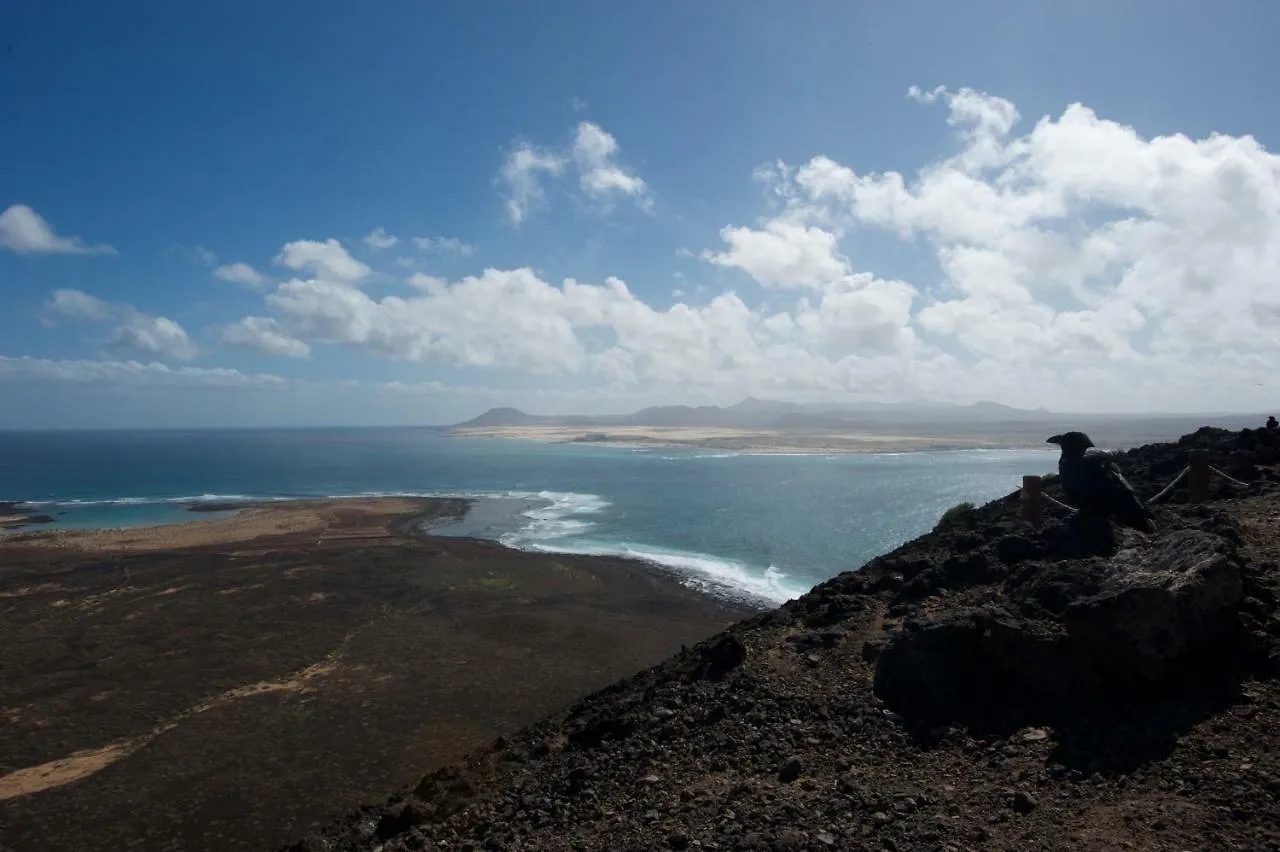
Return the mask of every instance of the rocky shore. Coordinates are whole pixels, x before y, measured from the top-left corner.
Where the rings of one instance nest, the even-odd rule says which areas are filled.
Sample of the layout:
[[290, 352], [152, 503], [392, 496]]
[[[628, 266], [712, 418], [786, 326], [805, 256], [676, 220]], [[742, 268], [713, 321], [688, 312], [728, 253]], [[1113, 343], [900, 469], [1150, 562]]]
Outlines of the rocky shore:
[[[494, 741], [457, 763], [288, 847], [295, 852], [442, 850], [1049, 850], [1280, 849], [1280, 430], [1202, 430], [1177, 441], [1123, 452], [1119, 463], [1142, 496], [1150, 498], [1178, 475], [1191, 448], [1209, 449], [1212, 464], [1244, 485], [1215, 478], [1210, 502], [1191, 506], [1180, 489], [1157, 507], [1158, 533], [1150, 536], [1053, 515], [1038, 530], [1021, 521], [1018, 494], [950, 515], [940, 527], [772, 612], [752, 617], [656, 666], [582, 699], [573, 708]], [[1052, 477], [1045, 492], [1061, 496]]]
[[31, 525], [53, 523], [57, 519], [50, 515], [33, 511], [32, 507], [23, 502], [5, 501], [0, 501], [0, 530], [24, 529]]

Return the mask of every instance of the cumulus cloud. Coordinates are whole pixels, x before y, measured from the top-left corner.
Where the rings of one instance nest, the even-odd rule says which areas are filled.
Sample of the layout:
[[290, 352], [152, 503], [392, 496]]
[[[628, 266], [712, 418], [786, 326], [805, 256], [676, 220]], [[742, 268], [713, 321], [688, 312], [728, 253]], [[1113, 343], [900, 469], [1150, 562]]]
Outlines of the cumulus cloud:
[[301, 240], [287, 243], [275, 259], [278, 264], [295, 271], [306, 271], [323, 280], [344, 285], [355, 285], [370, 274], [370, 268], [350, 255], [337, 239], [330, 239], [323, 241]]
[[719, 234], [730, 247], [726, 252], [704, 252], [700, 257], [718, 266], [740, 268], [766, 286], [785, 287], [819, 287], [849, 273], [848, 262], [838, 254], [838, 239], [835, 234], [818, 228], [781, 220], [772, 220], [759, 229], [740, 227], [725, 227]]
[[144, 313], [130, 305], [105, 301], [76, 289], [62, 289], [56, 291], [45, 307], [44, 318], [47, 323], [54, 324], [64, 321], [81, 321], [112, 326], [104, 342], [110, 351], [126, 355], [166, 358], [176, 360], [190, 360], [198, 354], [197, 348], [183, 328], [173, 320]]
[[590, 202], [607, 207], [617, 196], [631, 197], [645, 211], [652, 209], [652, 197], [645, 181], [617, 162], [619, 146], [615, 137], [596, 124], [583, 121], [576, 126], [573, 140], [567, 149], [555, 150], [537, 148], [525, 142], [517, 143], [508, 153], [498, 178], [503, 194], [506, 212], [510, 221], [517, 226], [523, 223], [534, 209], [545, 203], [544, 178], [554, 178], [564, 174], [571, 163], [575, 168], [581, 193]]
[[86, 384], [172, 385], [237, 388], [258, 387], [280, 388], [288, 384], [284, 378], [268, 374], [251, 374], [225, 368], [172, 367], [161, 363], [132, 360], [58, 360], [29, 357], [11, 357], [0, 355], [0, 381], [56, 382]]
[[376, 250], [381, 250], [393, 247], [399, 242], [399, 239], [393, 235], [388, 234], [382, 227], [377, 227], [363, 239], [364, 244], [370, 248]]
[[518, 226], [526, 220], [532, 210], [544, 202], [545, 194], [541, 183], [543, 175], [557, 176], [565, 170], [566, 160], [557, 154], [534, 147], [526, 143], [518, 143], [509, 151], [499, 174], [499, 182], [503, 189], [505, 211], [512, 224]]
[[280, 331], [274, 319], [251, 316], [225, 327], [222, 332], [222, 339], [227, 343], [246, 347], [270, 355], [298, 358], [307, 358], [310, 354], [310, 348], [307, 344]]
[[412, 240], [418, 248], [425, 252], [435, 254], [448, 254], [463, 257], [473, 256], [478, 250], [475, 246], [454, 237], [416, 237]]
[[646, 185], [643, 180], [624, 169], [615, 162], [618, 146], [615, 137], [593, 123], [581, 122], [577, 128], [572, 150], [573, 157], [578, 169], [581, 188], [588, 196], [597, 199], [607, 199], [616, 193], [637, 198], [644, 207], [650, 203]]
[[125, 316], [108, 339], [108, 344], [113, 351], [137, 354], [146, 357], [156, 357], [190, 361], [199, 352], [183, 328], [173, 320], [163, 317], [157, 317], [134, 311]]
[[255, 288], [261, 288], [270, 283], [270, 279], [246, 262], [234, 262], [234, 263], [218, 266], [214, 271], [214, 278]]
[[114, 255], [118, 252], [111, 246], [106, 244], [88, 245], [80, 237], [59, 237], [50, 224], [30, 207], [23, 204], [14, 204], [0, 214], [0, 247], [21, 254], [79, 254], [83, 255], [102, 254]]

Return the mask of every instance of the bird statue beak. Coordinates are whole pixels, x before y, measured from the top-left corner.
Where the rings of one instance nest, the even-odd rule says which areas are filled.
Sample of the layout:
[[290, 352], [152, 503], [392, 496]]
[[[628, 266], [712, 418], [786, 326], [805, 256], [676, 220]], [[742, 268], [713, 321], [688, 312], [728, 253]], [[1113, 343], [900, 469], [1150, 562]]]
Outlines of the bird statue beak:
[[1045, 440], [1048, 443], [1059, 444], [1060, 446], [1062, 437], [1061, 435], [1054, 435]]

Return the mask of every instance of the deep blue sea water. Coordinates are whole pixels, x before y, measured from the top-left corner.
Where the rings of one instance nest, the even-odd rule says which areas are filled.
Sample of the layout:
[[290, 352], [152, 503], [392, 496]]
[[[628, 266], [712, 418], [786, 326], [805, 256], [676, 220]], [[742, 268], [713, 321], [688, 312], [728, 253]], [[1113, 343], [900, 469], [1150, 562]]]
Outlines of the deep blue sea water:
[[981, 503], [1016, 490], [1022, 475], [1051, 472], [1057, 459], [1052, 450], [999, 450], [832, 456], [759, 455], [451, 437], [425, 428], [5, 433], [0, 436], [0, 498], [37, 501], [65, 527], [101, 527], [197, 520], [186, 508], [191, 499], [250, 499], [394, 494], [479, 496], [496, 499], [463, 530], [521, 548], [629, 555], [660, 563], [706, 589], [783, 601], [932, 527], [943, 510], [963, 500]]

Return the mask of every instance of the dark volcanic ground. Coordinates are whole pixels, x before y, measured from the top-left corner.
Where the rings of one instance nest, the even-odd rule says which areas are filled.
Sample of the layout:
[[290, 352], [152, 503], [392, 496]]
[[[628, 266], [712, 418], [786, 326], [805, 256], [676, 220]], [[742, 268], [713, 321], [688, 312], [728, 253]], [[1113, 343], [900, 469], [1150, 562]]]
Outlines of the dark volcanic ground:
[[316, 822], [359, 806], [460, 757], [490, 739], [562, 709], [581, 695], [658, 661], [742, 617], [744, 610], [722, 606], [629, 561], [526, 554], [467, 540], [416, 540], [384, 532], [392, 517], [338, 513], [321, 543], [313, 533], [278, 536], [230, 545], [151, 553], [91, 554], [0, 544], [0, 848], [19, 850], [213, 850], [270, 848], [299, 836]]
[[1054, 518], [1037, 530], [1020, 521], [1017, 495], [994, 502], [824, 585], [774, 612], [763, 614], [517, 733], [505, 736], [378, 806], [365, 809], [296, 843], [292, 850], [771, 850], [1280, 850], [1280, 432], [1203, 430], [1175, 444], [1147, 446], [1122, 455], [1120, 464], [1147, 498], [1178, 474], [1191, 447], [1210, 448], [1214, 465], [1247, 482], [1243, 488], [1217, 481], [1211, 503], [1191, 507], [1180, 489], [1158, 511], [1159, 532], [1150, 537], [1076, 519]]

